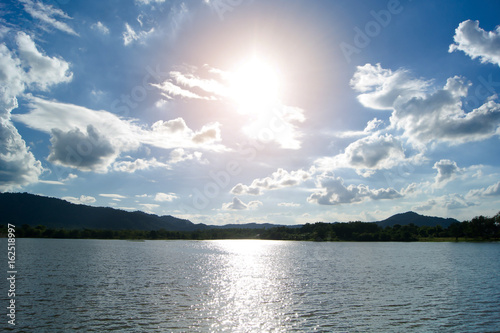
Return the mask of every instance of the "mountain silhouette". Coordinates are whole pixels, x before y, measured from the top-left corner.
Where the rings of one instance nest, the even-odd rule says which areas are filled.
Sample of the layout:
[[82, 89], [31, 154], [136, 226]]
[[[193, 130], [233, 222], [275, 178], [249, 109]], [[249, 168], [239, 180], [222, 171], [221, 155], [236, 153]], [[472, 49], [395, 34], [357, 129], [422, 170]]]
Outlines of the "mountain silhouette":
[[388, 226], [392, 227], [397, 224], [402, 225], [407, 225], [412, 223], [419, 227], [424, 226], [429, 226], [431, 227], [439, 225], [444, 228], [448, 228], [451, 224], [459, 222], [458, 220], [452, 218], [448, 218], [434, 217], [421, 215], [411, 211], [404, 213], [396, 214], [382, 221], [376, 222], [379, 226], [384, 228]]
[[195, 224], [187, 220], [176, 218], [172, 216], [159, 216], [138, 211], [131, 212], [107, 207], [97, 207], [75, 204], [60, 199], [24, 193], [0, 193], [0, 210], [3, 221], [19, 226], [26, 224], [32, 226], [43, 225], [49, 228], [82, 229], [131, 230], [156, 230], [163, 229], [171, 231], [192, 231], [209, 228], [204, 224]]
[[[26, 193], [0, 193], [0, 213], [4, 222], [13, 224], [20, 227], [24, 224], [32, 226], [43, 225], [49, 228], [81, 229], [122, 230], [158, 230], [163, 229], [169, 231], [193, 231], [214, 228], [262, 229], [275, 227], [284, 225], [251, 223], [243, 224], [229, 224], [222, 226], [215, 226], [203, 224], [195, 224], [189, 220], [177, 218], [169, 215], [159, 216], [138, 211], [131, 212], [107, 207], [97, 207], [71, 203], [61, 199], [48, 197]], [[412, 212], [407, 212], [394, 215], [384, 220], [375, 223], [382, 227], [398, 225], [407, 225], [412, 223], [418, 226], [433, 226], [440, 225], [444, 228], [457, 221], [456, 219], [425, 216]], [[300, 227], [295, 225], [287, 227]]]

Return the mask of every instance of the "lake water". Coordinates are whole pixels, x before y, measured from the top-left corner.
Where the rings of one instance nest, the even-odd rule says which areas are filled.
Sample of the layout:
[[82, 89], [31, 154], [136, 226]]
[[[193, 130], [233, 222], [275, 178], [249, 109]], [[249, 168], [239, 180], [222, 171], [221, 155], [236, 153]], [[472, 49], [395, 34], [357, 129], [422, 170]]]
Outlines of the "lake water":
[[[152, 241], [17, 239], [16, 330], [28, 332], [105, 331], [136, 332], [144, 331], [161, 332], [288, 332], [292, 331], [345, 332], [500, 332], [500, 243], [324, 243], [247, 240], [197, 241]], [[1, 285], [3, 310], [8, 305], [6, 285], [5, 281]], [[1, 239], [1, 246], [7, 253], [7, 239]], [[1, 327], [8, 327], [5, 315]]]

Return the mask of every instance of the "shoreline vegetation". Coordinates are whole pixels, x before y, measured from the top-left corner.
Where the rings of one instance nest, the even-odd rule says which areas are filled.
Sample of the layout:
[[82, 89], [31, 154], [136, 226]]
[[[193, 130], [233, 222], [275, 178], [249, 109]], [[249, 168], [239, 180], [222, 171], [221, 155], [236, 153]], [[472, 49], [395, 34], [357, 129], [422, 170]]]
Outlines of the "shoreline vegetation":
[[[500, 241], [500, 212], [492, 217], [478, 216], [469, 221], [451, 224], [447, 229], [440, 226], [417, 226], [413, 224], [388, 226], [384, 228], [374, 223], [364, 222], [331, 223], [319, 222], [295, 227], [285, 226], [266, 228], [214, 228], [192, 231], [168, 231], [164, 229], [148, 231], [144, 230], [129, 230], [79, 229], [49, 228], [39, 225], [34, 227], [26, 224], [16, 227], [16, 238], [52, 238], [75, 239], [111, 239], [134, 240], [202, 240], [235, 239], [293, 240], [306, 241], [374, 241], [380, 242], [389, 241], [413, 242], [418, 241], [426, 242], [489, 241]], [[0, 229], [0, 234], [7, 234], [7, 227], [3, 225]]]

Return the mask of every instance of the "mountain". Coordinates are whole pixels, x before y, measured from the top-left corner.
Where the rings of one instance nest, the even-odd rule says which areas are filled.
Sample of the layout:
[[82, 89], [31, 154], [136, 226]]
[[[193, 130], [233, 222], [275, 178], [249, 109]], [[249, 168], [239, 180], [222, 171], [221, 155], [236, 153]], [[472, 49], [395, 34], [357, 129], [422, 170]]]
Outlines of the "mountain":
[[[138, 211], [132, 212], [106, 207], [97, 207], [74, 204], [61, 199], [47, 197], [25, 193], [0, 193], [0, 212], [3, 221], [19, 226], [26, 224], [32, 226], [43, 225], [49, 228], [82, 229], [131, 230], [155, 230], [164, 229], [168, 231], [188, 231], [203, 230], [211, 228], [265, 229], [276, 227], [286, 227], [282, 225], [250, 223], [246, 224], [229, 224], [222, 226], [212, 226], [204, 224], [195, 224], [188, 220], [178, 218], [171, 216], [159, 216]], [[382, 221], [374, 222], [381, 227], [400, 225], [406, 225], [412, 223], [418, 226], [433, 226], [440, 225], [444, 228], [458, 221], [450, 218], [433, 217], [420, 215], [413, 211], [394, 215]], [[286, 226], [287, 227], [301, 227], [300, 225]]]
[[280, 225], [251, 223], [245, 224], [230, 224], [222, 226], [209, 226], [205, 224], [195, 224], [188, 220], [178, 218], [171, 216], [159, 216], [138, 211], [132, 212], [106, 207], [96, 207], [71, 203], [61, 199], [42, 196], [26, 193], [0, 193], [0, 213], [4, 221], [20, 227], [24, 224], [32, 226], [43, 225], [49, 228], [82, 229], [131, 230], [155, 230], [164, 229], [168, 231], [192, 231], [216, 228], [258, 229], [275, 227]]
[[171, 231], [191, 231], [209, 228], [204, 224], [195, 224], [190, 221], [169, 216], [159, 216], [138, 211], [130, 212], [107, 207], [97, 207], [74, 204], [60, 199], [41, 196], [25, 193], [0, 193], [0, 210], [3, 221], [19, 226], [26, 224], [32, 226], [43, 225], [50, 228], [81, 229], [85, 228], [92, 229], [125, 230], [156, 230], [163, 229]]
[[451, 218], [446, 218], [426, 216], [415, 213], [416, 212], [409, 211], [409, 212], [397, 214], [390, 217], [384, 220], [375, 223], [381, 227], [393, 226], [397, 224], [402, 225], [407, 225], [412, 223], [418, 226], [435, 226], [439, 225], [445, 229], [454, 223], [458, 223], [459, 221], [455, 219]]

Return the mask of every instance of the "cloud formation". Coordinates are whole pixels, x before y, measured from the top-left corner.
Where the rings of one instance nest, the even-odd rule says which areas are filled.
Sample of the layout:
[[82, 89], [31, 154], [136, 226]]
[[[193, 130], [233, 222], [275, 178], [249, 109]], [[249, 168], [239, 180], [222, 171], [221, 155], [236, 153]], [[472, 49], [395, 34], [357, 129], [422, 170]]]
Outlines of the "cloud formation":
[[435, 178], [435, 184], [439, 186], [443, 186], [450, 181], [456, 178], [456, 175], [462, 170], [457, 166], [456, 162], [446, 159], [442, 159], [434, 164], [433, 168], [437, 170], [437, 174]]
[[18, 188], [21, 186], [37, 182], [43, 170], [41, 162], [36, 160], [34, 156], [27, 147], [25, 142], [21, 137], [17, 130], [9, 120], [0, 116], [0, 191], [10, 191]]
[[199, 131], [194, 131], [187, 126], [183, 118], [178, 118], [166, 121], [161, 120], [154, 123], [151, 127], [151, 131], [142, 131], [140, 140], [144, 142], [158, 147], [167, 149], [172, 148], [194, 148], [198, 147], [207, 149], [223, 151], [226, 148], [217, 143], [222, 140], [221, 136], [220, 123], [216, 122], [204, 125]]
[[192, 99], [207, 99], [209, 98], [203, 97], [190, 91], [182, 88], [169, 81], [164, 81], [163, 83], [159, 84], [151, 84], [151, 86], [155, 87], [161, 90], [164, 97], [168, 99], [173, 99], [171, 98], [178, 97]]
[[174, 193], [164, 193], [160, 192], [156, 194], [154, 200], [160, 202], [171, 202], [179, 197]]
[[125, 46], [129, 45], [133, 42], [137, 41], [140, 43], [144, 43], [144, 40], [152, 34], [155, 30], [156, 29], [152, 28], [148, 31], [141, 31], [137, 32], [127, 23], [125, 23], [125, 30], [122, 35], [124, 43]]
[[468, 89], [470, 85], [464, 78], [456, 76], [448, 79], [443, 88], [429, 88], [429, 83], [418, 79], [411, 78], [405, 70], [399, 70], [395, 72], [382, 68], [379, 64], [375, 66], [368, 64], [359, 67], [354, 76], [353, 85], [354, 89], [363, 93], [357, 97], [364, 106], [376, 109], [392, 109], [392, 114], [390, 119], [392, 128], [403, 130], [403, 136], [407, 138], [409, 142], [419, 147], [423, 147], [431, 142], [446, 142], [450, 144], [459, 144], [467, 142], [484, 140], [500, 133], [500, 105], [494, 101], [495, 95], [479, 107], [467, 113], [462, 109], [462, 99], [467, 96]]
[[104, 35], [109, 35], [110, 31], [108, 27], [100, 21], [97, 22], [91, 25], [91, 29], [92, 29], [101, 33]]
[[174, 164], [179, 163], [190, 160], [194, 160], [199, 162], [203, 164], [208, 162], [207, 160], [202, 159], [202, 153], [200, 152], [194, 151], [196, 152], [190, 153], [186, 152], [185, 149], [181, 148], [177, 148], [173, 150], [170, 153], [169, 163]]
[[246, 194], [255, 195], [261, 195], [264, 191], [280, 189], [287, 187], [296, 186], [311, 178], [311, 173], [307, 171], [301, 170], [293, 171], [289, 172], [281, 168], [271, 174], [272, 176], [253, 180], [250, 186], [245, 185], [240, 183], [233, 187], [230, 192], [235, 195], [242, 195]]
[[99, 194], [99, 196], [104, 197], [116, 199], [123, 199], [127, 197], [124, 196], [119, 194], [111, 193], [106, 193], [102, 194]]
[[232, 202], [228, 203], [224, 203], [222, 206], [222, 210], [244, 210], [257, 209], [258, 207], [263, 205], [261, 201], [252, 201], [247, 204], [246, 204], [238, 198], [234, 197]]
[[116, 159], [117, 153], [108, 139], [104, 137], [95, 129], [93, 125], [88, 125], [86, 133], [81, 132], [78, 128], [65, 132], [55, 128], [52, 131], [50, 154], [47, 159], [52, 163], [74, 168], [84, 171], [106, 172], [109, 165]]
[[138, 4], [144, 5], [148, 5], [154, 3], [163, 3], [167, 0], [136, 0], [134, 1]]
[[161, 168], [170, 169], [170, 166], [168, 164], [157, 161], [154, 157], [148, 160], [144, 159], [137, 159], [133, 161], [119, 161], [113, 163], [113, 170], [115, 171], [122, 172], [133, 173], [139, 170], [146, 170], [152, 168]]
[[479, 27], [479, 21], [466, 20], [460, 23], [458, 27], [456, 28], [454, 37], [455, 44], [451, 44], [449, 47], [449, 53], [458, 50], [462, 51], [473, 59], [479, 58], [482, 63], [492, 63], [500, 66], [500, 26], [496, 27], [495, 31], [486, 31]]
[[336, 177], [329, 173], [318, 176], [317, 185], [320, 189], [320, 190], [310, 195], [307, 201], [311, 203], [315, 203], [321, 205], [334, 205], [347, 204], [361, 202], [367, 199], [376, 200], [391, 199], [395, 199], [403, 197], [403, 195], [394, 189], [390, 188], [372, 189], [365, 185], [354, 185], [344, 186], [344, 180], [340, 177]]
[[96, 200], [95, 198], [91, 196], [82, 195], [78, 198], [76, 197], [66, 196], [61, 198], [71, 203], [78, 204], [87, 205], [96, 202]]
[[456, 193], [453, 193], [431, 199], [418, 206], [413, 207], [414, 210], [421, 211], [428, 211], [432, 210], [436, 208], [444, 208], [448, 210], [453, 210], [469, 208], [477, 205], [478, 204], [468, 200], [468, 198]]
[[315, 165], [322, 170], [330, 170], [341, 167], [352, 168], [356, 169], [359, 174], [365, 176], [369, 176], [373, 174], [374, 170], [385, 169], [389, 169], [402, 163], [408, 160], [405, 155], [404, 149], [400, 140], [391, 135], [380, 135], [374, 134], [358, 140], [348, 145], [343, 153], [332, 157], [326, 157], [316, 160]]
[[392, 109], [397, 99], [421, 96], [431, 82], [413, 78], [410, 72], [404, 69], [400, 69], [394, 72], [392, 70], [382, 68], [380, 63], [373, 65], [368, 63], [362, 66], [358, 66], [356, 71], [350, 83], [352, 88], [356, 91], [360, 93], [357, 98], [362, 105], [369, 108], [383, 110], [388, 110]]
[[42, 54], [37, 48], [30, 36], [20, 31], [17, 36], [16, 41], [17, 41], [19, 57], [23, 66], [30, 69], [25, 74], [25, 82], [33, 88], [43, 90], [47, 90], [47, 88], [57, 83], [68, 82], [72, 80], [72, 74], [69, 70], [69, 63], [57, 57], [49, 57]]
[[0, 44], [0, 76], [2, 83], [0, 90], [0, 186], [0, 190], [12, 190], [28, 184], [37, 182], [43, 170], [41, 163], [37, 161], [11, 120], [11, 111], [18, 107], [17, 97], [24, 94], [26, 89], [45, 90], [54, 85], [72, 80], [72, 74], [69, 70], [69, 63], [59, 58], [46, 56], [37, 47], [29, 35], [19, 31], [15, 37], [16, 44], [18, 47], [17, 52], [9, 50], [4, 43]]
[[351, 131], [344, 131], [337, 133], [335, 133], [335, 136], [341, 138], [345, 138], [358, 137], [363, 136], [363, 137], [377, 132], [379, 129], [384, 123], [382, 120], [375, 118], [369, 121], [368, 121], [366, 126], [364, 130], [360, 131], [355, 131], [357, 130]]
[[472, 190], [467, 194], [467, 197], [485, 197], [500, 196], [500, 181], [485, 188], [484, 188]]
[[31, 0], [19, 0], [24, 5], [24, 10], [34, 18], [39, 20], [49, 26], [72, 35], [78, 36], [78, 34], [66, 23], [57, 19], [73, 19], [65, 13], [59, 8], [55, 8], [51, 5], [47, 5], [40, 1], [35, 2]]
[[[225, 147], [218, 142], [222, 141], [219, 123], [210, 123], [205, 125], [198, 131], [191, 130], [182, 118], [156, 122], [149, 128], [136, 124], [133, 120], [123, 119], [109, 112], [101, 110], [97, 111], [74, 105], [52, 101], [47, 101], [40, 98], [31, 96], [29, 106], [31, 112], [24, 114], [17, 114], [13, 116], [15, 120], [21, 122], [30, 127], [52, 135], [52, 146], [49, 161], [86, 171], [92, 170], [101, 172], [105, 172], [122, 153], [135, 150], [142, 145], [149, 145], [165, 149], [189, 148], [219, 151], [226, 151]], [[118, 171], [130, 171], [146, 168], [146, 164], [157, 167], [163, 166], [157, 161], [139, 160], [135, 162], [118, 162], [112, 167]]]

